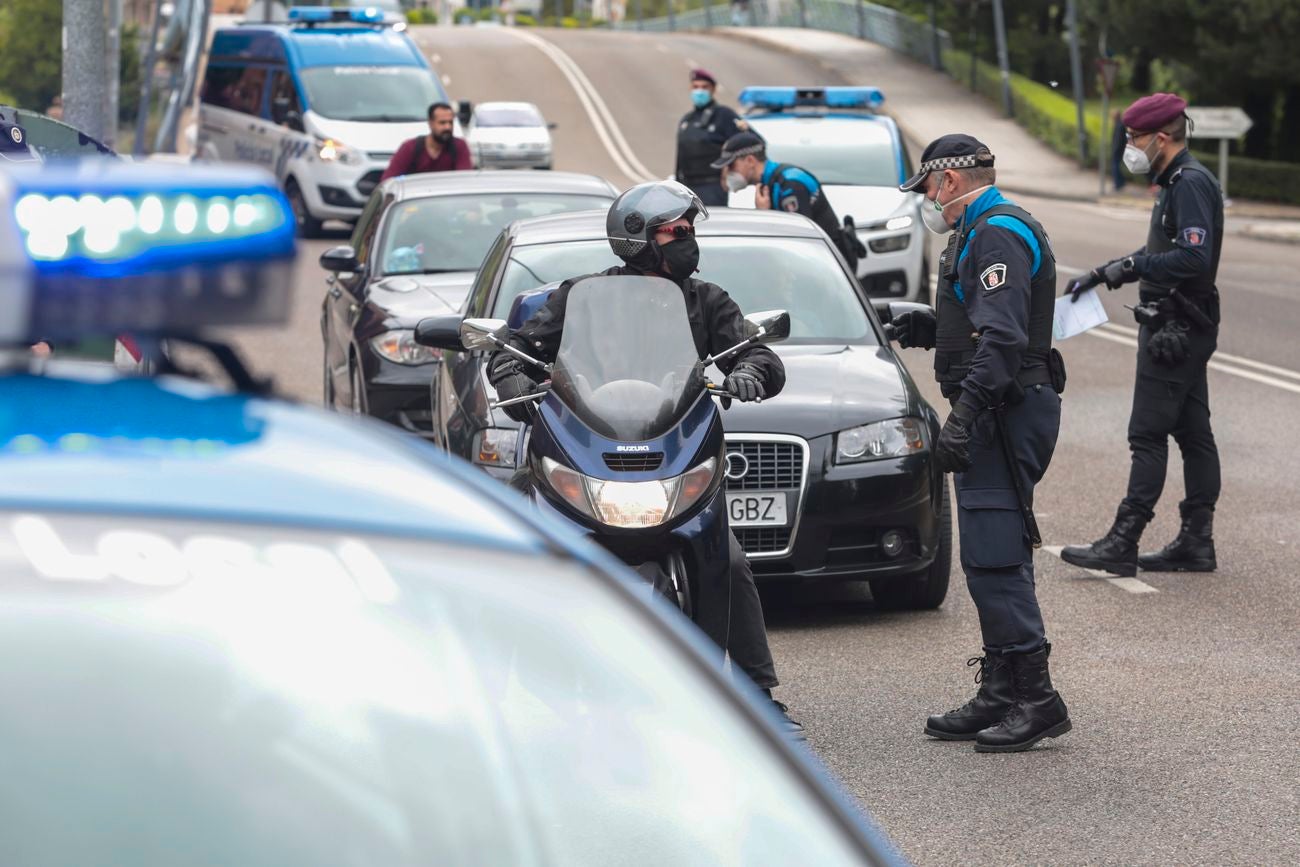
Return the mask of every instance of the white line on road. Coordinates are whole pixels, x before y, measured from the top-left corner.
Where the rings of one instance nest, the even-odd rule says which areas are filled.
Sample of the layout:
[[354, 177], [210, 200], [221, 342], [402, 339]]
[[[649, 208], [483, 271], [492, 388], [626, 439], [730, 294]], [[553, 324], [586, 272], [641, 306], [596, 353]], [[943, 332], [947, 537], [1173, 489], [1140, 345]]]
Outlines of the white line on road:
[[[1250, 368], [1281, 377], [1300, 381], [1300, 372], [1219, 351], [1216, 351], [1214, 356], [1216, 360]], [[1138, 334], [1138, 329], [1112, 322], [1100, 327], [1136, 338]]]
[[[1078, 567], [1074, 567], [1093, 577], [1101, 578], [1114, 585], [1130, 593], [1138, 594], [1159, 593], [1157, 589], [1136, 578], [1115, 576], [1101, 570], [1085, 569]], [[1043, 546], [1041, 550], [1059, 558], [1064, 546]]]
[[654, 176], [635, 156], [605, 103], [587, 77], [569, 55], [547, 40], [518, 28], [507, 28], [506, 32], [531, 44], [550, 58], [572, 86], [607, 152], [623, 174], [635, 182], [655, 180]]

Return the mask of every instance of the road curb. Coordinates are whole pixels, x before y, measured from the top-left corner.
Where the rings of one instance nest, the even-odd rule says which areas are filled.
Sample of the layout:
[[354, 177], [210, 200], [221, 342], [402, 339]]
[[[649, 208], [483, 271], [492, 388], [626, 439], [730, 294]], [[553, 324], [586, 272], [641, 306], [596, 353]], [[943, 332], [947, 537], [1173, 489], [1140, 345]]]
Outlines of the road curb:
[[1279, 244], [1300, 245], [1300, 227], [1296, 228], [1275, 229], [1266, 225], [1249, 224], [1239, 230], [1238, 234], [1254, 239]]

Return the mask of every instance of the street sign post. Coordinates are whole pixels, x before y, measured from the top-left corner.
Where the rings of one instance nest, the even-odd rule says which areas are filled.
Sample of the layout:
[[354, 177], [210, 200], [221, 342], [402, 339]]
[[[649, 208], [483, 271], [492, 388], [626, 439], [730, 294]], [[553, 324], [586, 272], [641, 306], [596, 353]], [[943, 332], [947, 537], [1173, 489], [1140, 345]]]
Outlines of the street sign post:
[[1107, 134], [1107, 127], [1109, 120], [1109, 101], [1115, 86], [1119, 62], [1111, 57], [1103, 56], [1095, 60], [1102, 87], [1101, 122], [1101, 130], [1098, 151], [1099, 183], [1099, 195], [1104, 196], [1106, 190], [1107, 162], [1111, 151], [1110, 138]]
[[1226, 204], [1228, 198], [1228, 144], [1230, 140], [1238, 139], [1254, 125], [1251, 119], [1240, 107], [1188, 107], [1185, 112], [1191, 122], [1188, 132], [1189, 137], [1198, 138], [1210, 138], [1219, 140], [1219, 180]]

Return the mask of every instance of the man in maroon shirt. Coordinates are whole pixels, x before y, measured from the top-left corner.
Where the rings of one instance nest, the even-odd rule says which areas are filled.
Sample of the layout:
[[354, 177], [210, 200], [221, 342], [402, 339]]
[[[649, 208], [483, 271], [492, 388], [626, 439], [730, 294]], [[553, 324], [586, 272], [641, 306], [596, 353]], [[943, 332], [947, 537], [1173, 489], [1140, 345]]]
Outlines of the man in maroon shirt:
[[450, 105], [441, 102], [430, 105], [428, 112], [430, 134], [413, 138], [404, 142], [394, 154], [380, 181], [396, 176], [420, 173], [457, 170], [469, 170], [473, 168], [468, 145], [464, 140], [453, 137], [454, 111]]

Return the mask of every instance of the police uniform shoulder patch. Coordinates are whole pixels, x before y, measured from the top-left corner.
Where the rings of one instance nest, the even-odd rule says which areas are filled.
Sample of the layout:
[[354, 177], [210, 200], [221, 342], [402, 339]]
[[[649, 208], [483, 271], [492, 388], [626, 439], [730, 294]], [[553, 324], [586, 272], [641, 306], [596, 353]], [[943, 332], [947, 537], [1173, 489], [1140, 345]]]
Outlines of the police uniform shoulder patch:
[[799, 209], [799, 204], [796, 198], [792, 195], [786, 198], [782, 203], [781, 207], [788, 212], [797, 213]]
[[1195, 247], [1203, 246], [1207, 237], [1207, 233], [1204, 228], [1196, 227], [1189, 227], [1182, 230], [1181, 235], [1182, 239], [1188, 246]]
[[992, 292], [1003, 287], [1005, 283], [1007, 266], [1001, 262], [988, 267], [980, 274], [980, 281], [986, 292]]

